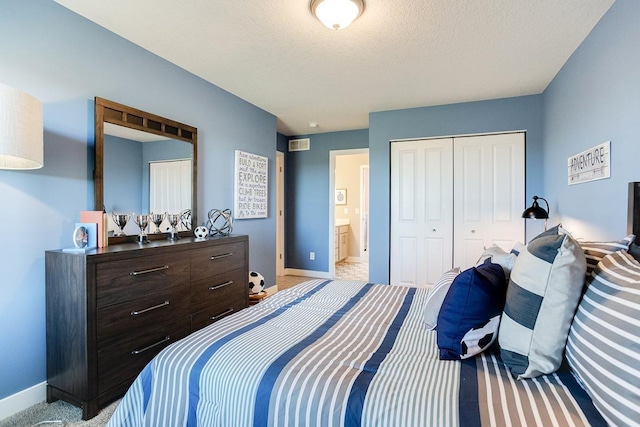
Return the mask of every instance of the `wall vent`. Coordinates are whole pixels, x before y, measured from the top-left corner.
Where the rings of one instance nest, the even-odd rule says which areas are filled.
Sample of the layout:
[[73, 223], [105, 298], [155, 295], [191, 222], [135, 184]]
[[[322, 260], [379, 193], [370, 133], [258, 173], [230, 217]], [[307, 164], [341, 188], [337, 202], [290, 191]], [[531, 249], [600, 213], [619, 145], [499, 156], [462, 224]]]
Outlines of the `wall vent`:
[[303, 151], [310, 150], [310, 141], [309, 137], [304, 139], [297, 139], [289, 140], [289, 151]]

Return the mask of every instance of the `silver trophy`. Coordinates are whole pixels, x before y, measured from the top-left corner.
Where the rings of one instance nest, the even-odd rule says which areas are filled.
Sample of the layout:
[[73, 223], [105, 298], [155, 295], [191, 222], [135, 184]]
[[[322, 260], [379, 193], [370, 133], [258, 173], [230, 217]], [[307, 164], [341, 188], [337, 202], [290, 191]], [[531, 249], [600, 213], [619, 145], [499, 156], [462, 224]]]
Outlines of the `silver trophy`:
[[126, 236], [124, 229], [129, 220], [130, 216], [129, 214], [116, 214], [114, 211], [112, 214], [112, 218], [115, 224], [119, 227], [120, 231], [115, 235], [117, 236]]
[[149, 223], [149, 215], [141, 215], [143, 214], [136, 215], [134, 212], [132, 215], [136, 224], [140, 229], [140, 233], [138, 236], [138, 244], [150, 243], [147, 236], [146, 229]]
[[157, 234], [161, 233], [160, 226], [164, 220], [165, 216], [165, 213], [160, 214], [156, 213], [151, 213], [150, 215], [151, 221], [155, 226], [156, 227], [155, 234]]
[[173, 240], [181, 238], [178, 236], [176, 228], [180, 220], [181, 216], [180, 214], [168, 214], [167, 212], [166, 216], [171, 228], [168, 238], [168, 239]]

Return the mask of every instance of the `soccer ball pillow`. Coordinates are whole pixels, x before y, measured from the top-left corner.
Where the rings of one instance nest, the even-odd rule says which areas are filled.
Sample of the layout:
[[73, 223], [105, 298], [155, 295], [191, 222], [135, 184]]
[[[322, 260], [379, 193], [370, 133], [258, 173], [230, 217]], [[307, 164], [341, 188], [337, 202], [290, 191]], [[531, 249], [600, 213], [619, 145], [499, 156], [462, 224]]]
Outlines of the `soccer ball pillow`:
[[264, 277], [259, 273], [252, 270], [249, 274], [249, 294], [257, 294], [263, 291], [264, 287]]

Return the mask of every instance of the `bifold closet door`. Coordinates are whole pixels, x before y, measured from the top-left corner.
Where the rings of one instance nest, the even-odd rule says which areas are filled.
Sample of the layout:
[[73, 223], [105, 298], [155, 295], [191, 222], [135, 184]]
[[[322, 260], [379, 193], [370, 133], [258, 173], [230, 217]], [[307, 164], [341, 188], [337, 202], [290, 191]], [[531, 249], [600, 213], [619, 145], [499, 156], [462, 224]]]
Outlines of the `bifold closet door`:
[[428, 286], [433, 284], [443, 272], [451, 268], [452, 260], [453, 208], [453, 138], [395, 142], [391, 143], [391, 201], [390, 284], [412, 286]]
[[496, 244], [506, 251], [510, 251], [516, 241], [524, 242], [525, 230], [524, 221], [521, 217], [525, 201], [525, 142], [523, 133], [502, 134], [454, 138], [454, 202], [453, 265], [464, 269], [473, 266], [481, 254], [484, 248]]

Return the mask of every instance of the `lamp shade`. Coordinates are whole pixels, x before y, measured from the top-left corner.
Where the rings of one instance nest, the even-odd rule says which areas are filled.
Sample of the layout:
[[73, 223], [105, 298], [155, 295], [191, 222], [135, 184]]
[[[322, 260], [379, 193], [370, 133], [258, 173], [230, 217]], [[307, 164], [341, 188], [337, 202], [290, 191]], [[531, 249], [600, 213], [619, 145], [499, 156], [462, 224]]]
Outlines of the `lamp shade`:
[[343, 29], [350, 25], [354, 20], [360, 16], [364, 9], [364, 4], [363, 0], [311, 0], [310, 7], [312, 12], [327, 28], [338, 30]]
[[[535, 219], [548, 219], [549, 217], [548, 206], [548, 202], [543, 198], [537, 196], [532, 197], [534, 200], [532, 206], [526, 209], [522, 214], [522, 218]], [[547, 206], [547, 210], [539, 206], [538, 199], [544, 200]]]
[[37, 169], [43, 166], [43, 110], [41, 102], [30, 95], [5, 85], [0, 84], [0, 169]]

